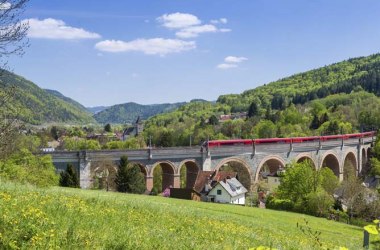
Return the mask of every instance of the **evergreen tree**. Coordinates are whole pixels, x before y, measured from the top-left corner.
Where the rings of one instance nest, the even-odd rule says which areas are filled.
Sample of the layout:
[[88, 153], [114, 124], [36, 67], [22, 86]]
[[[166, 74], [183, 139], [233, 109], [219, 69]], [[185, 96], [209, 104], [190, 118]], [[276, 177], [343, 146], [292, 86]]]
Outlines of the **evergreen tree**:
[[117, 191], [122, 192], [135, 193], [139, 193], [139, 194], [143, 193], [146, 189], [145, 185], [144, 176], [141, 172], [139, 166], [135, 165], [129, 166], [128, 157], [126, 156], [122, 156], [120, 160], [120, 163], [118, 171], [116, 175], [116, 179], [115, 180]]
[[79, 188], [80, 186], [79, 179], [77, 175], [76, 171], [73, 165], [72, 164], [68, 164], [66, 169], [65, 171], [60, 173], [60, 180], [59, 182], [60, 186], [67, 187]]
[[212, 115], [209, 119], [209, 124], [212, 125], [218, 125], [219, 123], [219, 122], [218, 118], [214, 115]]
[[127, 188], [128, 180], [127, 175], [128, 177], [128, 157], [126, 156], [122, 156], [120, 160], [120, 162], [118, 170], [115, 181], [117, 190], [119, 192], [127, 192]]
[[317, 115], [313, 115], [313, 119], [310, 125], [310, 129], [318, 129], [320, 125], [320, 123], [319, 119]]
[[141, 173], [140, 167], [136, 165], [131, 165], [133, 166], [128, 167], [127, 177], [128, 183], [127, 188], [127, 192], [130, 193], [141, 194], [145, 192], [146, 190], [145, 179], [143, 173]]
[[255, 103], [257, 102], [252, 102], [249, 107], [247, 116], [250, 118], [254, 116], [257, 116], [259, 113], [259, 109], [257, 104]]
[[111, 132], [112, 129], [110, 124], [109, 123], [105, 125], [104, 130], [106, 132]]

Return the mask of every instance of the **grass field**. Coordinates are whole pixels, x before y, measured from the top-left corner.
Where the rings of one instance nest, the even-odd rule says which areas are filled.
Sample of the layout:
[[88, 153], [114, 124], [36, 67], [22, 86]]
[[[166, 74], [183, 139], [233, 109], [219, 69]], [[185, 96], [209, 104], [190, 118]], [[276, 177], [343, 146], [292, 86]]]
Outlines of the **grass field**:
[[305, 227], [305, 218], [311, 230], [321, 232], [319, 237], [324, 249], [338, 249], [344, 247], [351, 249], [361, 249], [363, 231], [360, 228], [300, 214], [237, 206], [205, 203], [157, 197], [62, 188], [40, 189], [8, 183], [0, 183], [0, 248], [17, 249], [140, 249], [246, 249], [262, 246], [271, 246], [277, 249], [319, 249], [314, 238], [306, 235], [296, 226], [298, 222]]

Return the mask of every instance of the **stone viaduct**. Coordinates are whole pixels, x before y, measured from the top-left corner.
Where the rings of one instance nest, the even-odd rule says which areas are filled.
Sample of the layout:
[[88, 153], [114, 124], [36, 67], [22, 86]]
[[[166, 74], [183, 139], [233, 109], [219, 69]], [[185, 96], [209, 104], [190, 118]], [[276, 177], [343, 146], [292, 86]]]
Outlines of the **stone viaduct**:
[[77, 167], [80, 177], [80, 187], [85, 188], [90, 188], [93, 180], [95, 163], [106, 160], [115, 162], [119, 161], [121, 156], [127, 155], [130, 162], [138, 164], [146, 179], [147, 190], [151, 190], [153, 186], [153, 172], [155, 168], [160, 166], [162, 170], [162, 185], [163, 189], [170, 186], [180, 187], [180, 176], [181, 168], [186, 167], [186, 187], [193, 187], [199, 171], [219, 171], [223, 166], [228, 165], [240, 166], [246, 178], [249, 178], [248, 188], [259, 181], [263, 170], [273, 172], [291, 162], [311, 161], [315, 169], [326, 167], [330, 168], [341, 181], [343, 178], [343, 174], [348, 163], [355, 168], [355, 172], [358, 176], [365, 170], [367, 161], [374, 141], [372, 136], [367, 138], [313, 142], [291, 143], [270, 143], [247, 146], [228, 146], [204, 148], [200, 147], [153, 148], [137, 150], [78, 151], [58, 151], [51, 153], [54, 164], [59, 172], [64, 170], [69, 162]]

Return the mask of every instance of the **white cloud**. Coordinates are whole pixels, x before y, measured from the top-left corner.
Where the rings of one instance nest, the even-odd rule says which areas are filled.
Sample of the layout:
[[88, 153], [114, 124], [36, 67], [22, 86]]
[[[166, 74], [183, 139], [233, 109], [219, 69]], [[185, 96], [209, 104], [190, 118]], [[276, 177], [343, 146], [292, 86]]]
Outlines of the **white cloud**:
[[239, 66], [236, 64], [223, 63], [218, 65], [217, 66], [218, 69], [223, 69], [223, 70], [232, 68], [236, 68]]
[[0, 10], [5, 11], [5, 10], [9, 10], [12, 6], [12, 4], [8, 2], [3, 2], [1, 3], [0, 4]]
[[218, 32], [226, 33], [227, 32], [231, 32], [232, 30], [231, 29], [223, 28], [218, 30], [220, 31]]
[[219, 21], [220, 19], [220, 23], [226, 24], [228, 22], [227, 18], [220, 18]]
[[30, 27], [28, 31], [28, 36], [32, 38], [57, 39], [73, 40], [78, 39], [97, 39], [102, 37], [99, 34], [87, 31], [81, 28], [77, 28], [66, 25], [64, 21], [50, 18], [42, 20], [36, 19], [28, 19], [23, 22], [28, 22]]
[[158, 21], [165, 27], [173, 29], [180, 29], [192, 26], [201, 24], [201, 22], [198, 18], [197, 16], [190, 14], [176, 12], [178, 13], [166, 14], [165, 14], [157, 18], [157, 22]]
[[127, 42], [118, 40], [108, 40], [102, 41], [96, 44], [95, 48], [101, 51], [118, 53], [119, 52], [126, 52], [135, 51], [142, 52], [149, 55], [159, 55], [163, 56], [167, 54], [174, 53], [178, 53], [184, 51], [191, 50], [196, 48], [196, 43], [193, 41], [185, 41], [174, 39], [152, 38], [154, 39], [138, 39]]
[[170, 29], [174, 29], [179, 30], [176, 32], [176, 36], [183, 39], [187, 38], [191, 38], [198, 37], [202, 33], [230, 32], [232, 29], [220, 28], [220, 29], [213, 24], [226, 24], [228, 20], [225, 18], [221, 18], [217, 20], [211, 20], [210, 23], [212, 24], [202, 24], [202, 22], [197, 16], [190, 14], [176, 12], [178, 13], [166, 14], [161, 16], [156, 19], [159, 22], [165, 27]]
[[207, 25], [195, 26], [190, 27], [179, 30], [181, 31], [176, 32], [176, 36], [182, 38], [190, 38], [197, 37], [199, 34], [204, 33], [217, 32], [218, 30], [214, 25], [208, 24]]
[[218, 69], [222, 69], [224, 70], [233, 68], [237, 68], [239, 66], [238, 64], [243, 62], [249, 59], [245, 57], [228, 56], [224, 58], [224, 63], [222, 63], [218, 65], [217, 66]]
[[216, 19], [209, 21], [213, 24], [219, 24], [219, 23], [223, 24], [227, 24], [228, 23], [228, 19], [226, 18], [221, 18], [217, 20]]
[[227, 63], [240, 63], [244, 61], [248, 60], [248, 58], [244, 57], [228, 56], [223, 60]]

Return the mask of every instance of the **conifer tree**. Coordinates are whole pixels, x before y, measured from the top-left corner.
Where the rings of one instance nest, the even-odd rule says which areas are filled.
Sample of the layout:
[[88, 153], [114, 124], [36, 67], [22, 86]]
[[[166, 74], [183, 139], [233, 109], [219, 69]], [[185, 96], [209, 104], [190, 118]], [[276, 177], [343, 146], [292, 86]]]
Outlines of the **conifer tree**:
[[68, 164], [66, 169], [65, 171], [60, 173], [60, 182], [59, 180], [60, 186], [67, 187], [79, 188], [80, 186], [79, 179], [77, 175], [76, 171], [73, 165], [72, 164]]
[[259, 109], [257, 104], [255, 103], [257, 102], [252, 102], [249, 107], [248, 114], [246, 115], [250, 118], [254, 116], [257, 116], [259, 113]]
[[122, 156], [120, 160], [120, 163], [118, 171], [116, 175], [115, 184], [116, 182], [117, 191], [119, 192], [138, 193], [143, 193], [146, 189], [145, 185], [144, 176], [141, 172], [139, 166], [133, 165], [129, 166], [128, 157], [126, 156]]

